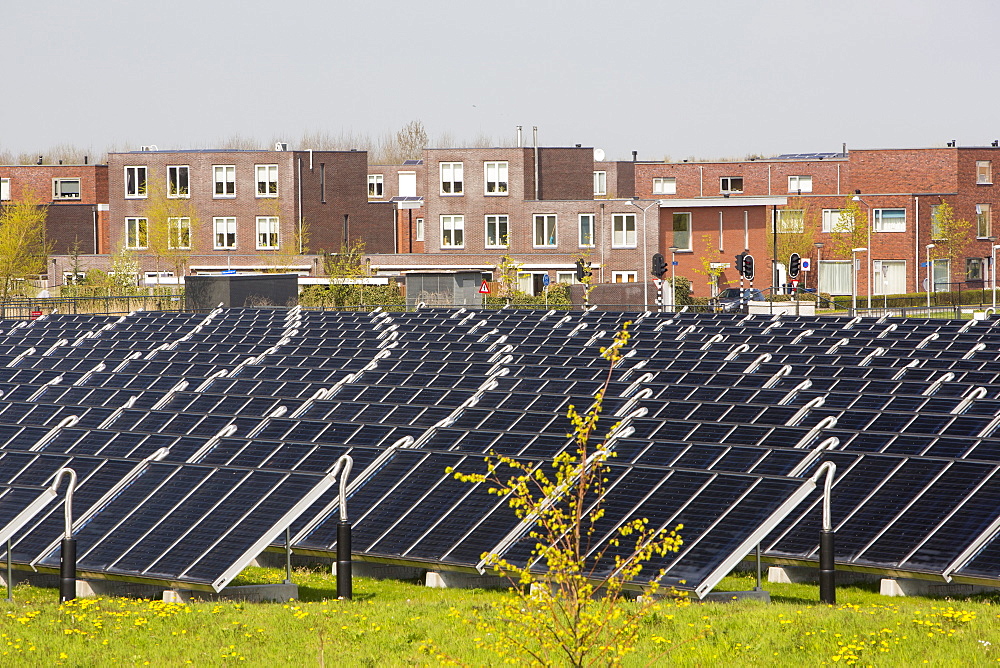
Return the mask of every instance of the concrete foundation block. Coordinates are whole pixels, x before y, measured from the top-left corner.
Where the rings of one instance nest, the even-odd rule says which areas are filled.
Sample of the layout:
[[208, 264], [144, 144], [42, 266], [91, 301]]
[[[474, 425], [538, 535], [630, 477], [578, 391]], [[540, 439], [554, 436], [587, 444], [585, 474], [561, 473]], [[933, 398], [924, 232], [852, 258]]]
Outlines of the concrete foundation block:
[[255, 585], [228, 587], [217, 593], [204, 591], [184, 590], [169, 590], [163, 591], [163, 600], [167, 602], [184, 603], [195, 601], [235, 601], [258, 602], [285, 602], [298, 598], [298, 586], [294, 584], [283, 584]]
[[505, 578], [496, 576], [471, 574], [447, 571], [427, 571], [424, 584], [429, 587], [442, 588], [469, 588], [490, 589], [509, 588], [511, 583]]
[[768, 591], [761, 589], [756, 589], [745, 591], [713, 592], [708, 593], [701, 601], [706, 602], [726, 603], [744, 600], [755, 600], [769, 603], [771, 599]]
[[142, 598], [156, 598], [163, 590], [162, 586], [107, 580], [76, 580], [76, 594], [77, 598], [115, 597]]
[[931, 596], [964, 597], [979, 593], [997, 593], [1000, 589], [992, 587], [968, 584], [947, 583], [928, 580], [901, 578], [886, 578], [880, 580], [880, 594], [887, 596]]
[[[766, 581], [774, 583], [803, 583], [818, 584], [819, 578], [819, 572], [818, 568], [792, 566], [773, 566], [768, 568]], [[836, 582], [838, 586], [861, 582], [873, 582], [880, 579], [879, 575], [855, 571], [837, 570], [836, 575]]]
[[[352, 576], [376, 579], [413, 580], [420, 580], [424, 578], [425, 569], [413, 567], [367, 562], [352, 561]], [[336, 564], [334, 561], [331, 572], [336, 575]]]

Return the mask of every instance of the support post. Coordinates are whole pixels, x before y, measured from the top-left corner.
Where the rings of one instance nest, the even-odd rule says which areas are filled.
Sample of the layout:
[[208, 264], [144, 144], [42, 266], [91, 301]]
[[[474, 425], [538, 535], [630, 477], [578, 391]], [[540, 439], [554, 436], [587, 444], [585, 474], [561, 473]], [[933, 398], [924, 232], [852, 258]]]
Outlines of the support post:
[[336, 569], [337, 595], [338, 599], [352, 599], [352, 571], [351, 548], [351, 524], [345, 520], [341, 520], [337, 527], [337, 560]]
[[[60, 603], [76, 599], [76, 540], [72, 538], [72, 501], [77, 479], [75, 471], [70, 468], [61, 468], [57, 473], [51, 488], [54, 492], [58, 487], [64, 475], [69, 477], [69, 482], [65, 497], [64, 514], [64, 537], [61, 542], [60, 567]], [[8, 559], [10, 553], [8, 545]]]
[[835, 532], [823, 529], [820, 534], [820, 568], [819, 572], [820, 594], [820, 602], [831, 605], [836, 604], [836, 576], [834, 556]]
[[6, 572], [7, 574], [7, 596], [6, 600], [9, 602], [13, 601], [12, 563], [11, 540], [8, 538], [7, 543]]

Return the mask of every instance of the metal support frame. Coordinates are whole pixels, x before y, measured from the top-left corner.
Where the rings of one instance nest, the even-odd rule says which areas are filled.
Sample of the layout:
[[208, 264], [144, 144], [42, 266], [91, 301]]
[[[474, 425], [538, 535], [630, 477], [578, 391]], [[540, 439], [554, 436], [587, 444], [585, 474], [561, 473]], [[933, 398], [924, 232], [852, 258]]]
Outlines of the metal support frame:
[[[64, 516], [65, 525], [64, 530], [64, 537], [61, 542], [60, 571], [60, 603], [76, 599], [76, 540], [72, 538], [72, 500], [77, 481], [76, 472], [70, 468], [61, 468], [57, 473], [51, 488], [54, 493], [65, 475], [69, 477], [69, 482], [65, 497]], [[10, 549], [8, 544], [8, 560], [10, 557]]]
[[352, 579], [351, 539], [352, 528], [348, 516], [346, 501], [346, 492], [347, 482], [353, 463], [352, 458], [348, 455], [344, 455], [337, 460], [336, 469], [340, 475], [339, 502], [338, 507], [340, 518], [337, 528], [337, 554], [336, 571], [337, 593], [338, 599], [352, 599], [353, 594]]
[[833, 479], [836, 473], [836, 464], [831, 461], [822, 463], [812, 478], [813, 482], [818, 482], [819, 478], [825, 475], [822, 512], [822, 529], [820, 533], [819, 570], [820, 592], [820, 602], [831, 605], [836, 604], [836, 576], [834, 552], [835, 546], [835, 533], [832, 526], [832, 515], [831, 508]]

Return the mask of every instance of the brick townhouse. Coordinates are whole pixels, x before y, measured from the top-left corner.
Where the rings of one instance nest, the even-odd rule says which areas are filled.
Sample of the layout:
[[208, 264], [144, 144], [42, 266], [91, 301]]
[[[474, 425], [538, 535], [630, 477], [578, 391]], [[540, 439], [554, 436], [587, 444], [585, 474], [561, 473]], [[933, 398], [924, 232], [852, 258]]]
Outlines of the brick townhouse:
[[72, 165], [0, 165], [0, 204], [29, 198], [48, 207], [46, 230], [48, 240], [52, 243], [54, 256], [72, 253], [75, 248], [82, 255], [107, 252], [108, 243], [106, 222], [108, 203], [108, 166], [83, 163]]
[[[661, 198], [661, 252], [673, 245], [673, 234], [679, 234], [677, 273], [694, 278], [696, 294], [707, 295], [724, 286], [738, 285], [739, 278], [732, 266], [733, 256], [746, 247], [757, 259], [757, 285], [770, 286], [772, 249], [768, 247], [768, 227], [776, 227], [780, 235], [808, 223], [813, 229], [812, 259], [819, 272], [802, 276], [807, 285], [834, 294], [849, 294], [852, 288], [851, 253], [835, 251], [834, 235], [843, 209], [853, 197], [870, 223], [870, 230], [858, 247], [870, 250], [856, 252], [858, 293], [876, 295], [923, 291], [927, 274], [927, 245], [937, 241], [931, 252], [931, 279], [934, 290], [981, 287], [988, 278], [993, 230], [991, 212], [996, 209], [998, 194], [992, 185], [992, 163], [1000, 154], [998, 147], [949, 147], [944, 148], [852, 150], [848, 153], [802, 154], [733, 162], [636, 163], [635, 172], [637, 195]], [[955, 218], [970, 222], [964, 245], [947, 258], [940, 227], [934, 224], [936, 207], [945, 201], [954, 208]], [[723, 269], [715, 282], [695, 278], [713, 263]], [[778, 257], [776, 284], [786, 282], [786, 258]]]
[[[632, 202], [634, 184], [633, 163], [594, 162], [594, 148], [522, 147], [425, 149], [422, 160], [410, 165], [416, 176], [415, 190], [401, 190], [408, 168], [371, 168], [368, 182], [380, 182], [384, 198], [415, 196], [420, 208], [400, 210], [401, 255], [372, 257], [372, 263], [387, 273], [436, 269], [475, 269], [490, 274], [505, 253], [522, 265], [517, 287], [531, 295], [542, 292], [545, 275], [553, 282], [575, 282], [575, 262], [582, 257], [590, 262], [598, 282], [634, 282], [647, 280], [649, 259], [658, 247], [655, 200]], [[388, 190], [398, 182], [400, 189]]]
[[392, 206], [388, 203], [370, 202], [366, 191], [367, 153], [363, 151], [331, 151], [289, 150], [279, 144], [274, 151], [249, 150], [147, 150], [109, 154], [110, 249], [128, 248], [142, 257], [143, 271], [164, 267], [156, 262], [156, 236], [149, 220], [152, 210], [167, 211], [166, 243], [170, 250], [187, 252], [187, 270], [196, 273], [211, 273], [227, 270], [260, 271], [281, 264], [284, 269], [313, 274], [321, 272], [317, 252], [338, 252], [342, 246], [363, 238], [370, 252], [394, 252], [395, 246]]

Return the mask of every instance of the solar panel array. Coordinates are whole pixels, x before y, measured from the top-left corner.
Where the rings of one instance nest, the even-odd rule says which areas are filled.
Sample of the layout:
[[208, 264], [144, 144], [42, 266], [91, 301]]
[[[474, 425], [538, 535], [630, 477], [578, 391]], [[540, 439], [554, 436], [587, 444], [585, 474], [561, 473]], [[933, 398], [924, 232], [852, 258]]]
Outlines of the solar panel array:
[[838, 567], [991, 584], [1000, 584], [1000, 442], [994, 433], [1000, 421], [1000, 329], [993, 322], [714, 314], [431, 310], [367, 314], [274, 309], [219, 309], [211, 314], [137, 313], [126, 316], [52, 316], [29, 323], [0, 322], [0, 528], [22, 522], [12, 536], [14, 561], [21, 567], [57, 569], [63, 510], [52, 502], [30, 521], [22, 520], [62, 466], [75, 469], [81, 481], [73, 503], [81, 575], [220, 590], [264, 548], [281, 549], [286, 528], [296, 553], [333, 556], [339, 517], [333, 467], [344, 453], [355, 460], [348, 493], [355, 559], [473, 572], [483, 568], [482, 553], [495, 551], [520, 564], [532, 559], [526, 528], [487, 486], [457, 482], [445, 469], [476, 472], [491, 451], [543, 464], [571, 445], [565, 413], [571, 403], [584, 408], [609, 372], [597, 352], [628, 319], [634, 321], [628, 355], [612, 372], [604, 412], [622, 422], [610, 441], [613, 452], [596, 547], [627, 520], [645, 516], [656, 526], [684, 525], [682, 550], [658, 561], [668, 583], [704, 595], [758, 543], [773, 562], [815, 564], [821, 517], [814, 473], [824, 460], [838, 464], [833, 506]]

